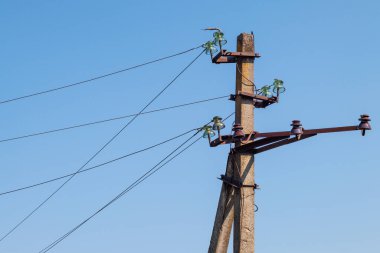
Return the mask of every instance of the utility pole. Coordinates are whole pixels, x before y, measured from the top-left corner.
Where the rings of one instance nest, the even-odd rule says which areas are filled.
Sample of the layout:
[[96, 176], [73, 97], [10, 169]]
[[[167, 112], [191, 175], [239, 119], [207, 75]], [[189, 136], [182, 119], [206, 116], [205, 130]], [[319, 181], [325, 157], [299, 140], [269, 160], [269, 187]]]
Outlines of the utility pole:
[[[254, 253], [254, 212], [255, 208], [254, 203], [254, 187], [242, 187], [235, 190], [234, 197], [234, 253]], [[254, 58], [241, 58], [237, 60], [236, 71], [236, 95], [244, 92], [254, 94], [254, 87], [253, 83], [254, 77]], [[243, 96], [238, 96], [235, 100], [235, 124], [240, 124], [246, 133], [251, 133], [254, 129], [254, 106], [251, 99]], [[254, 185], [254, 155], [251, 153], [241, 153], [233, 155], [237, 165], [237, 170], [235, 170], [234, 179], [239, 181], [244, 185]], [[254, 53], [254, 39], [253, 34], [241, 33], [237, 39], [237, 52]], [[238, 147], [242, 143], [237, 143]]]
[[[254, 177], [254, 163], [255, 155], [279, 147], [306, 139], [320, 134], [336, 132], [361, 130], [363, 137], [366, 131], [371, 129], [369, 115], [364, 114], [359, 117], [360, 125], [314, 129], [304, 129], [299, 120], [292, 120], [291, 131], [272, 132], [262, 133], [254, 130], [254, 108], [265, 108], [279, 102], [280, 93], [285, 91], [282, 80], [274, 79], [273, 85], [266, 85], [258, 89], [254, 83], [254, 60], [261, 56], [255, 52], [253, 34], [242, 33], [237, 38], [237, 52], [229, 52], [221, 47], [226, 43], [220, 28], [209, 28], [205, 30], [217, 30], [214, 34], [214, 41], [207, 42], [204, 46], [211, 56], [212, 62], [216, 64], [227, 63], [236, 63], [236, 85], [235, 94], [230, 95], [230, 100], [235, 101], [235, 123], [232, 129], [234, 133], [230, 135], [220, 135], [220, 131], [224, 126], [220, 117], [213, 117], [214, 124], [212, 129], [218, 130], [218, 138], [211, 141], [210, 137], [215, 135], [210, 126], [206, 127], [204, 137], [208, 136], [210, 147], [215, 147], [225, 144], [235, 144], [228, 156], [226, 171], [220, 178], [223, 182], [208, 253], [227, 253], [232, 226], [234, 224], [233, 247], [233, 253], [254, 253], [254, 214], [257, 209], [254, 201], [255, 191], [258, 187]], [[214, 56], [215, 46], [220, 46], [220, 52]]]
[[[209, 248], [208, 253], [227, 253], [230, 236], [234, 218], [234, 187], [227, 184], [223, 184], [221, 191], [216, 215]], [[229, 178], [232, 178], [234, 174], [234, 159], [232, 154], [230, 153], [228, 157], [227, 166], [225, 175]]]
[[[234, 253], [254, 253], [254, 212], [255, 208], [254, 201], [254, 187], [245, 187], [237, 188], [233, 185], [229, 184], [223, 184], [222, 187], [212, 235], [208, 253], [227, 253], [232, 224], [234, 224]], [[237, 53], [250, 55], [247, 57], [242, 57], [237, 59], [236, 74], [236, 94], [248, 93], [253, 94], [255, 90], [253, 83], [254, 75], [254, 38], [253, 34], [241, 33], [237, 39]], [[236, 154], [231, 152], [228, 157], [226, 172], [223, 179], [233, 182], [239, 182], [244, 185], [255, 185], [254, 180], [254, 155], [250, 153], [242, 154]], [[240, 126], [246, 131], [253, 132], [254, 128], [254, 105], [251, 98], [242, 96], [238, 96], [235, 100], [235, 124]], [[229, 59], [225, 58], [226, 62]]]

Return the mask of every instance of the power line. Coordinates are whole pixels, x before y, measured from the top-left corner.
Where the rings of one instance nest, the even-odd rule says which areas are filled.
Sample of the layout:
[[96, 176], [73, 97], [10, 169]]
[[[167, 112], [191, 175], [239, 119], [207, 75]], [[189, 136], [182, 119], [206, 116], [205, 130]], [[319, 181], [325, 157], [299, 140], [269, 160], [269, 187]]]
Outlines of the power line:
[[[163, 163], [166, 159], [171, 155], [178, 150], [195, 136], [199, 131], [197, 133], [192, 136], [179, 146], [163, 159], [149, 170], [142, 176], [130, 185], [105, 205], [72, 229], [67, 233], [59, 238], [48, 246], [40, 251], [38, 252], [40, 253], [44, 253], [49, 251], [55, 246], [62, 241], [67, 237], [74, 232], [79, 228], [86, 223], [91, 219], [102, 211], [113, 203], [138, 185], [156, 172], [175, 158], [180, 154], [183, 152], [202, 138], [203, 137], [200, 137], [193, 142], [174, 156], [165, 162], [166, 163]], [[163, 164], [161, 165], [160, 165], [162, 162]]]
[[19, 100], [28, 98], [52, 92], [76, 86], [100, 79], [104, 78], [124, 72], [140, 67], [144, 66], [171, 58], [184, 54], [202, 47], [203, 46], [199, 46], [197, 47], [191, 48], [187, 50], [164, 57], [160, 58], [140, 64], [109, 73], [94, 77], [81, 81], [64, 85], [59, 87], [46, 90], [33, 93], [30, 94], [17, 97], [0, 101], [0, 104], [3, 104], [13, 102]]
[[[177, 147], [164, 158], [158, 162], [158, 163], [136, 180], [110, 201], [101, 208], [94, 213], [72, 229], [68, 232], [40, 251], [38, 253], [45, 253], [49, 251], [74, 232], [94, 217], [127, 193], [144, 181], [170, 162], [189, 148], [201, 139], [202, 137], [198, 138], [180, 151], [169, 159], [168, 158], [184, 146], [188, 142], [198, 134], [202, 129], [199, 129], [198, 131], [184, 142]], [[222, 121], [225, 121], [235, 113], [231, 113], [230, 115]], [[168, 160], [164, 162], [167, 158]], [[206, 124], [207, 125], [210, 123]]]
[[[29, 134], [0, 140], [0, 143], [12, 141], [42, 135], [58, 132], [77, 128], [94, 125], [97, 124], [104, 123], [112, 121], [119, 120], [126, 118], [128, 118], [138, 115], [136, 114], [130, 114], [128, 115], [120, 116], [102, 120], [85, 123], [61, 128], [43, 131]], [[227, 96], [223, 96], [217, 97], [201, 100], [196, 101], [183, 104], [176, 105], [168, 107], [161, 108], [141, 113], [141, 115], [145, 114], [149, 114], [162, 111], [178, 108], [206, 102], [218, 100], [224, 98], [229, 97], [229, 95], [225, 95]]]
[[[77, 173], [78, 174], [92, 170], [112, 163], [128, 157], [154, 148], [174, 140], [179, 138], [193, 131], [194, 131], [198, 129], [192, 129], [190, 130], [185, 132], [181, 134], [168, 139], [140, 150], [135, 151], [122, 156], [116, 158], [97, 165], [82, 170]], [[18, 188], [4, 192], [0, 193], [0, 196], [32, 188], [40, 186], [49, 183], [66, 178], [67, 177], [74, 175], [76, 173], [71, 173], [62, 176], [51, 179], [34, 184], [23, 187]]]
[[40, 208], [51, 198], [62, 188], [80, 171], [89, 163], [100, 153], [114, 140], [147, 108], [167, 89], [190, 67], [204, 52], [204, 49], [200, 54], [199, 54], [182, 70], [152, 99], [142, 108], [138, 114], [137, 114], [125, 125], [107, 142], [86, 162], [71, 176], [42, 202], [25, 217], [19, 222], [8, 232], [0, 239], [0, 242], [4, 240], [7, 237], [14, 231], [30, 217]]

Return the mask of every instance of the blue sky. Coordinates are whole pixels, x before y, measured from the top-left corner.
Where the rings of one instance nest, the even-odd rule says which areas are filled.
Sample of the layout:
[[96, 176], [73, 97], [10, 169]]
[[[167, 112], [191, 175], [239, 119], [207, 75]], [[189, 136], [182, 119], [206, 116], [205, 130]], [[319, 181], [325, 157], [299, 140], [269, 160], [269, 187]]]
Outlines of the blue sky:
[[[379, 252], [379, 158], [378, 154], [380, 137], [376, 123], [380, 113], [377, 98], [380, 91], [379, 85], [380, 3], [374, 0], [360, 1], [244, 1], [234, 2], [176, 1], [111, 1], [1, 1], [0, 6], [0, 27], [2, 34], [0, 53], [0, 69], [1, 100], [82, 80], [197, 46], [208, 40], [212, 34], [200, 30], [211, 25], [222, 28], [228, 41], [226, 48], [232, 51], [236, 48], [236, 36], [242, 32], [255, 32], [256, 50], [263, 56], [255, 62], [255, 81], [259, 86], [271, 83], [275, 77], [284, 80], [287, 90], [279, 103], [264, 110], [256, 109], [256, 131], [288, 130], [292, 119], [300, 119], [305, 128], [314, 128], [357, 124], [360, 113], [371, 114], [373, 130], [364, 138], [357, 132], [322, 135], [256, 156], [256, 182], [263, 188], [255, 195], [260, 211], [256, 215], [256, 252], [308, 253], [325, 252]], [[204, 140], [182, 155], [61, 243], [51, 252], [206, 252], [209, 242], [221, 184], [216, 178], [224, 172], [228, 147], [209, 148]], [[199, 52], [194, 52], [176, 58], [60, 92], [0, 105], [1, 139], [64, 126], [137, 112]], [[0, 244], [0, 253], [37, 252], [91, 214], [157, 162], [183, 139], [162, 147], [76, 177], [45, 206], [21, 227]], [[0, 192], [75, 171], [128, 121], [122, 120], [69, 131], [0, 144], [1, 161]], [[227, 100], [218, 101], [139, 117], [124, 133], [93, 161], [93, 165], [155, 143], [201, 125], [215, 115], [226, 116], [234, 110], [233, 103]], [[149, 108], [151, 109], [234, 93], [234, 65], [213, 65], [206, 54]], [[5, 233], [62, 183], [56, 182], [33, 189], [0, 197], [0, 235]]]

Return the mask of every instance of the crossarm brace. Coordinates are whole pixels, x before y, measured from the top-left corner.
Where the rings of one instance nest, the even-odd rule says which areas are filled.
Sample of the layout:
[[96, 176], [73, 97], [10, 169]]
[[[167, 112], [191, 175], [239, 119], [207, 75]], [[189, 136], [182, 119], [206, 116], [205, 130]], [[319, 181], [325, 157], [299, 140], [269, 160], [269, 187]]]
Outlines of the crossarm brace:
[[318, 135], [316, 134], [312, 134], [308, 135], [303, 135], [299, 138], [295, 137], [288, 139], [287, 139], [273, 143], [269, 145], [267, 145], [261, 148], [255, 149], [253, 151], [254, 154], [256, 154], [270, 150], [278, 147], [296, 142], [300, 140], [301, 140], [312, 137]]

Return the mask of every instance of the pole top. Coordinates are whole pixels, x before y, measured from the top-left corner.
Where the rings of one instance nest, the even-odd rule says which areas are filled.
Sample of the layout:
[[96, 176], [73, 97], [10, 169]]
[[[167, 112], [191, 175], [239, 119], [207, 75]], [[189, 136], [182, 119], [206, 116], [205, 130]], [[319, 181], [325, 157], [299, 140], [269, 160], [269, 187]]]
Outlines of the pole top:
[[250, 33], [241, 33], [237, 38], [237, 51], [240, 52], [253, 52], [254, 54], [254, 35]]

